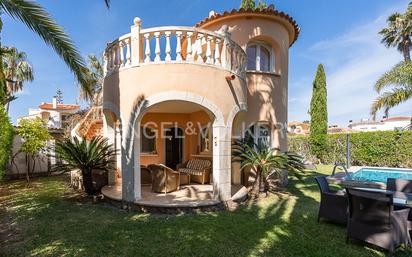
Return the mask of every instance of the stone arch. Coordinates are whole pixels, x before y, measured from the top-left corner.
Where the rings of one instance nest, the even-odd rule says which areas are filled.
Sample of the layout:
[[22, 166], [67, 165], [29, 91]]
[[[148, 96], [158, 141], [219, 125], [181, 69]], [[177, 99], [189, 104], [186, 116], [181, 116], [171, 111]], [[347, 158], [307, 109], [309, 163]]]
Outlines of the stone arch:
[[209, 111], [214, 115], [215, 119], [216, 125], [224, 125], [224, 118], [223, 114], [216, 104], [204, 97], [189, 92], [175, 91], [167, 91], [152, 95], [141, 102], [138, 112], [138, 116], [135, 116], [135, 120], [133, 122], [134, 125], [137, 119], [138, 120], [144, 115], [145, 111], [151, 107], [162, 102], [171, 101], [184, 101], [194, 103], [199, 105], [203, 107]]
[[[213, 130], [213, 150], [215, 153], [213, 156], [213, 173], [214, 195], [215, 199], [228, 200], [230, 197], [230, 155], [226, 151], [230, 151], [230, 140], [226, 139], [230, 136], [230, 131], [227, 131], [227, 126], [225, 122], [223, 113], [215, 103], [206, 98], [189, 92], [175, 91], [167, 91], [152, 95], [137, 102], [131, 113], [125, 139], [123, 140], [122, 151], [126, 155], [122, 157], [122, 162], [128, 170], [123, 177], [122, 190], [123, 194], [122, 199], [129, 202], [135, 202], [139, 200], [141, 196], [140, 157], [140, 144], [138, 144], [136, 139], [140, 136], [139, 128], [138, 124], [146, 112], [153, 106], [162, 102], [175, 101], [182, 101], [197, 104], [209, 112], [214, 115]], [[233, 113], [239, 111], [235, 107]]]

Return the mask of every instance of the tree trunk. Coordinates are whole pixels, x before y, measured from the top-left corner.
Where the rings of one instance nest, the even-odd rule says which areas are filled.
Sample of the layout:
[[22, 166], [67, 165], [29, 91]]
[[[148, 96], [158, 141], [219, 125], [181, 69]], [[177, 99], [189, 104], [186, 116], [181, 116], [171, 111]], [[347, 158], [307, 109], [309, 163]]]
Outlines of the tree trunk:
[[[6, 103], [7, 93], [6, 81], [3, 66], [3, 61], [0, 61], [0, 105], [4, 105]], [[0, 60], [3, 60], [3, 54], [1, 42], [1, 35], [3, 24], [1, 17], [0, 18]]]
[[403, 53], [405, 62], [409, 62], [411, 61], [410, 52], [410, 45], [409, 41], [405, 43], [403, 49]]
[[35, 155], [32, 154], [31, 157], [33, 158], [31, 158], [33, 162], [33, 165], [31, 169], [31, 173], [33, 176], [33, 172], [34, 174], [36, 164]]
[[28, 184], [29, 182], [29, 178], [30, 180], [29, 175], [30, 165], [30, 161], [28, 157], [28, 155], [26, 152], [26, 180]]
[[92, 171], [90, 170], [82, 170], [83, 185], [86, 193], [89, 195], [93, 195], [95, 192], [93, 185], [92, 176]]
[[260, 177], [259, 188], [259, 192], [267, 192], [267, 187], [266, 178], [262, 173]]
[[257, 167], [256, 170], [256, 176], [252, 191], [251, 193], [253, 198], [258, 198], [259, 196], [260, 191], [262, 182], [262, 171], [260, 167]]
[[7, 102], [5, 107], [7, 115], [9, 112], [10, 106], [10, 102]]

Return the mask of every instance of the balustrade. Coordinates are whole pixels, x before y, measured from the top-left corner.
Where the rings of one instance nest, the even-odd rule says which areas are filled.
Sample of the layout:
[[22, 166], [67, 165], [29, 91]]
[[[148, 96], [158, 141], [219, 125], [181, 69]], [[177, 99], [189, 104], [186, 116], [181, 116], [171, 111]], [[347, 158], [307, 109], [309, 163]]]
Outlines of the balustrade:
[[[243, 78], [246, 72], [246, 55], [242, 48], [230, 39], [230, 34], [227, 32], [218, 33], [197, 28], [189, 27], [156, 27], [158, 28], [139, 29], [137, 36], [141, 39], [132, 42], [131, 37], [131, 33], [125, 35], [107, 45], [104, 56], [105, 72], [109, 74], [120, 69], [129, 67], [135, 64], [143, 65], [165, 63], [190, 63], [215, 66], [230, 71]], [[133, 54], [132, 49], [142, 49], [141, 53]], [[130, 44], [141, 44], [136, 48]], [[132, 60], [132, 58], [138, 58], [138, 60]]]

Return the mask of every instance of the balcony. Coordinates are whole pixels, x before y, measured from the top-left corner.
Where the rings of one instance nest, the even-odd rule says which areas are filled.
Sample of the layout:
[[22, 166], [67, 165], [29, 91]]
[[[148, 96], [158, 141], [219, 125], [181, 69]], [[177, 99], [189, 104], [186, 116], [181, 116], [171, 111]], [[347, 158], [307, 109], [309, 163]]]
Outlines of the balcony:
[[232, 40], [227, 28], [223, 28], [218, 32], [214, 32], [194, 27], [174, 26], [158, 27], [145, 29], [141, 29], [140, 19], [135, 18], [135, 25], [131, 27], [131, 32], [120, 37], [107, 45], [104, 54], [104, 64], [106, 77], [123, 70], [140, 66], [162, 64], [180, 64], [184, 63], [188, 64], [208, 66], [227, 71], [236, 76], [244, 80], [246, 75], [246, 63], [247, 59], [246, 54], [242, 48]]

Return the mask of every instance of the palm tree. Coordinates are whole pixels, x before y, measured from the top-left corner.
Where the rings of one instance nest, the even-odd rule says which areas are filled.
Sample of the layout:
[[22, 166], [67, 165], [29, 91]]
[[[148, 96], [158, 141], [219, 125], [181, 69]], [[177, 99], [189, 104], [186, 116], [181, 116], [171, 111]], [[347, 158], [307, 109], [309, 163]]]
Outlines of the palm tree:
[[63, 162], [55, 165], [52, 169], [53, 171], [64, 172], [69, 172], [75, 170], [80, 170], [82, 174], [84, 189], [88, 195], [94, 195], [96, 192], [93, 186], [92, 175], [92, 170], [102, 170], [108, 172], [115, 169], [115, 159], [116, 151], [111, 144], [109, 144], [107, 138], [97, 137], [93, 137], [89, 142], [85, 139], [80, 140], [74, 136], [72, 140], [68, 138], [65, 139], [56, 143], [55, 152], [55, 157], [63, 160]]
[[388, 17], [387, 22], [387, 27], [382, 29], [379, 33], [382, 37], [381, 42], [387, 47], [397, 47], [398, 51], [402, 53], [405, 61], [411, 61], [410, 52], [412, 45], [411, 41], [412, 25], [412, 3], [409, 3], [407, 11], [403, 14], [399, 13], [395, 13]]
[[[38, 34], [45, 42], [47, 44], [53, 48], [58, 55], [62, 58], [69, 68], [74, 74], [79, 83], [86, 93], [89, 94], [90, 90], [89, 80], [86, 66], [84, 61], [68, 35], [64, 32], [63, 28], [56, 23], [49, 14], [49, 13], [44, 10], [42, 6], [31, 0], [0, 0], [0, 13], [4, 13], [7, 14], [13, 18], [22, 22], [31, 30]], [[1, 92], [0, 97], [4, 98], [5, 82], [5, 75], [1, 62], [0, 65], [0, 88], [3, 92]], [[0, 17], [0, 33], [3, 25], [1, 18]], [[109, 6], [109, 0], [105, 0], [106, 5]]]
[[[374, 87], [376, 91], [380, 94], [377, 98], [373, 103], [371, 109], [371, 114], [375, 119], [376, 114], [379, 110], [384, 109], [386, 117], [388, 115], [388, 111], [392, 108], [406, 101], [412, 97], [412, 62], [408, 61], [400, 63], [396, 65], [389, 71], [382, 75], [376, 83]], [[382, 92], [385, 88], [390, 88], [389, 91]]]
[[[7, 89], [6, 88], [7, 96], [11, 99], [15, 98], [15, 93], [21, 91], [23, 88], [23, 83], [33, 81], [33, 70], [32, 66], [28, 63], [27, 58], [27, 54], [24, 52], [19, 52], [14, 46], [9, 48], [5, 48], [3, 58], [4, 74], [5, 74]], [[6, 105], [6, 111], [8, 114], [10, 103], [9, 101]]]
[[272, 149], [263, 144], [255, 145], [257, 144], [252, 145], [239, 140], [233, 147], [233, 154], [237, 159], [242, 161], [241, 166], [242, 169], [249, 167], [255, 172], [256, 176], [251, 192], [253, 198], [258, 198], [260, 192], [266, 192], [270, 189], [271, 185], [270, 183], [273, 179], [281, 177], [284, 171], [288, 171], [292, 175], [300, 179], [304, 169], [303, 158], [295, 153], [287, 152], [279, 152], [278, 149]]
[[102, 105], [102, 93], [104, 74], [103, 64], [103, 60], [95, 55], [91, 54], [87, 56], [88, 67], [88, 71], [90, 79], [91, 94], [87, 94], [81, 87], [80, 90], [80, 98], [88, 101], [91, 107], [98, 106]]

